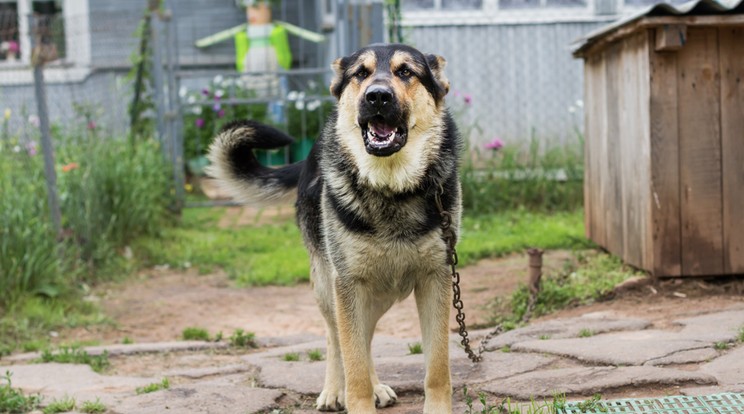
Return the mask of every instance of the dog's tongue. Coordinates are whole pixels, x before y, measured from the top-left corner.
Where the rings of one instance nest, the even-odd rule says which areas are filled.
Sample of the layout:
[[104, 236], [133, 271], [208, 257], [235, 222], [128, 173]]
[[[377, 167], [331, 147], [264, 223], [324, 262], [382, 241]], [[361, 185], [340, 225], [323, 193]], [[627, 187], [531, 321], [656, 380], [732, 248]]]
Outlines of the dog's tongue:
[[388, 136], [394, 133], [396, 128], [385, 124], [381, 122], [370, 122], [370, 128], [374, 133], [376, 135], [382, 137]]

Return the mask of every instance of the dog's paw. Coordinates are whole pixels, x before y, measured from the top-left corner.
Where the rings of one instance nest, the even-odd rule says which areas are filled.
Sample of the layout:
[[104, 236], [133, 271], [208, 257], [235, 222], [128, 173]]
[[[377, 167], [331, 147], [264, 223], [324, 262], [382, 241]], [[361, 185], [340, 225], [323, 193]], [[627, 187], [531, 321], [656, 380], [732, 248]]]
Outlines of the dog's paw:
[[375, 401], [376, 407], [381, 408], [392, 406], [397, 400], [397, 396], [393, 390], [389, 386], [380, 383], [374, 386]]
[[316, 409], [320, 411], [340, 411], [344, 410], [345, 404], [344, 397], [344, 393], [343, 389], [339, 390], [332, 390], [324, 389], [319, 396], [316, 401]]

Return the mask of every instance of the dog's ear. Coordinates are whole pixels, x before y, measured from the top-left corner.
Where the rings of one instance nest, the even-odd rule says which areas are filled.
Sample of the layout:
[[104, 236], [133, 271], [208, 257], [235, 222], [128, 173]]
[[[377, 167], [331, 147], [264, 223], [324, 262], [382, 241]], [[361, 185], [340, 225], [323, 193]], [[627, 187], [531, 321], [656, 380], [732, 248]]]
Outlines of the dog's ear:
[[446, 76], [444, 72], [447, 62], [443, 57], [436, 55], [432, 54], [428, 54], [426, 57], [427, 64], [434, 78], [441, 88], [443, 92], [442, 96], [446, 95], [449, 91], [450, 87], [450, 83]]
[[343, 89], [345, 82], [344, 78], [346, 69], [346, 58], [338, 58], [330, 65], [334, 73], [333, 78], [330, 85], [330, 92], [334, 97], [339, 98]]

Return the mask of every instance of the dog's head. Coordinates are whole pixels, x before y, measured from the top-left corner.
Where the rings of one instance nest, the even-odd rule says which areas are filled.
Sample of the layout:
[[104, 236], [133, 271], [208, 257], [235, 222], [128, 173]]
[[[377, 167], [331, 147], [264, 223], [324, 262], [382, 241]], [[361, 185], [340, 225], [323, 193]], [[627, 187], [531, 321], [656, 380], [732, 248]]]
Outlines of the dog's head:
[[402, 150], [410, 140], [421, 136], [441, 119], [444, 97], [449, 89], [449, 83], [444, 74], [445, 59], [435, 55], [426, 55], [409, 46], [397, 44], [374, 44], [358, 51], [352, 55], [338, 59], [332, 65], [335, 75], [331, 85], [331, 92], [339, 101], [339, 122], [345, 136], [357, 135], [358, 143], [347, 143], [357, 147], [363, 144], [366, 153], [376, 157], [388, 157]]

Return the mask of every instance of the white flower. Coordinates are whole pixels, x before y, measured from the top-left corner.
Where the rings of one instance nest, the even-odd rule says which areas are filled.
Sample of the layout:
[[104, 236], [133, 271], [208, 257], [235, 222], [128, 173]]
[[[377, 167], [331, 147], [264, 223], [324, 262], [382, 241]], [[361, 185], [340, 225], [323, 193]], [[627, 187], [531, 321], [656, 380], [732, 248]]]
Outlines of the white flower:
[[305, 106], [305, 102], [301, 100], [298, 100], [295, 104], [295, 108], [298, 110], [303, 110]]
[[221, 86], [225, 87], [229, 87], [236, 83], [234, 79], [235, 78], [228, 77], [230, 78], [226, 78], [222, 83]]
[[316, 81], [312, 80], [309, 80], [308, 83], [308, 89], [313, 90], [315, 90], [316, 89], [318, 85]]
[[576, 101], [576, 106], [580, 108], [583, 108], [584, 106], [583, 100], [580, 99]]
[[304, 100], [306, 95], [304, 91], [303, 91], [299, 93], [297, 99], [300, 100]]
[[18, 153], [19, 153], [21, 149], [20, 146], [17, 145], [13, 147], [13, 152]]
[[187, 103], [192, 104], [196, 102], [196, 97], [193, 95], [189, 95], [187, 99]]
[[40, 125], [40, 120], [38, 116], [36, 115], [30, 115], [28, 118], [28, 120], [29, 124], [34, 125], [32, 126], [39, 127]]
[[188, 88], [184, 86], [181, 86], [179, 90], [179, 97], [182, 98], [186, 97], [186, 96], [188, 92]]
[[298, 92], [293, 90], [294, 91], [290, 91], [287, 95], [287, 100], [292, 101], [296, 100], [297, 99], [299, 94]]
[[314, 111], [319, 108], [321, 104], [320, 100], [312, 100], [314, 101], [310, 101], [307, 105], [307, 109], [310, 111]]
[[221, 89], [217, 89], [214, 95], [219, 98], [223, 97], [225, 93], [225, 91]]
[[214, 77], [213, 82], [216, 85], [220, 85], [223, 81], [223, 77], [222, 75], [218, 75]]
[[192, 113], [196, 115], [198, 115], [202, 114], [203, 108], [200, 106], [194, 106], [192, 109]]
[[568, 111], [571, 113], [575, 113], [576, 111], [576, 106], [575, 108], [572, 104], [570, 107], [569, 105]]

